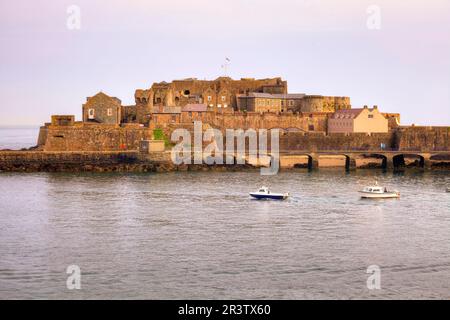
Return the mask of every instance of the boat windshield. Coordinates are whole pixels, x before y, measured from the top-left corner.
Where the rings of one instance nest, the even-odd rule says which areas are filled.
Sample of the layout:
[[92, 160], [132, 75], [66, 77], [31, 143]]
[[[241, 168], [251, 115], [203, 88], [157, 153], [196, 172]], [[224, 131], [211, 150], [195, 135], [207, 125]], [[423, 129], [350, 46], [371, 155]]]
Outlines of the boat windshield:
[[368, 187], [364, 189], [368, 192], [378, 193], [382, 193], [382, 191], [383, 193], [382, 188], [376, 187]]

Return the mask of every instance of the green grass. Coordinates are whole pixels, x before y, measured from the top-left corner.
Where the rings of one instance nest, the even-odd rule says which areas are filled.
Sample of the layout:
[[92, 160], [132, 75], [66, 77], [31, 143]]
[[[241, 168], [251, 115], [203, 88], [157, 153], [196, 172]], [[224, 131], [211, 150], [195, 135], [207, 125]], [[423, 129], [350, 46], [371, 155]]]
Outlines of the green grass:
[[171, 141], [167, 138], [162, 129], [158, 128], [157, 128], [153, 130], [153, 138], [156, 140], [163, 140], [165, 144], [166, 148], [167, 147], [172, 145]]

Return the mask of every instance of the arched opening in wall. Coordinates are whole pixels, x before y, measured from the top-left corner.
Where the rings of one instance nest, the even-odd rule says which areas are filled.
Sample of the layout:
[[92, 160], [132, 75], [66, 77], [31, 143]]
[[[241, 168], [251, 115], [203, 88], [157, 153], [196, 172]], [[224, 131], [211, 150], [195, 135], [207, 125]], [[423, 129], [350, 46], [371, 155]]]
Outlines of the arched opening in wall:
[[419, 168], [423, 168], [424, 166], [424, 159], [422, 156], [413, 154], [407, 154], [403, 155], [403, 161], [404, 161], [403, 165], [404, 167]]
[[307, 155], [290, 155], [286, 156], [280, 156], [280, 167], [283, 168], [309, 168], [310, 161], [310, 157]]
[[156, 97], [158, 98], [155, 98], [155, 102], [156, 104], [160, 104], [161, 102], [162, 101], [160, 97]]
[[385, 168], [387, 159], [385, 156], [378, 154], [365, 154], [355, 159], [356, 160], [356, 164], [358, 168]]
[[433, 167], [444, 168], [450, 168], [450, 155], [448, 154], [437, 154], [439, 155], [435, 155], [431, 156], [430, 160], [432, 161]]
[[190, 90], [187, 89], [183, 91], [183, 95], [186, 97], [188, 97], [190, 94]]
[[175, 97], [175, 103], [177, 107], [179, 105], [179, 101], [180, 101], [179, 97]]
[[347, 164], [347, 157], [344, 155], [322, 155], [320, 156], [319, 157], [319, 167], [330, 168], [344, 167], [345, 168]]
[[394, 167], [399, 168], [423, 168], [425, 164], [425, 160], [422, 156], [414, 154], [400, 154], [393, 157]]
[[397, 155], [393, 157], [393, 163], [395, 168], [401, 168], [405, 166], [405, 160], [403, 155]]

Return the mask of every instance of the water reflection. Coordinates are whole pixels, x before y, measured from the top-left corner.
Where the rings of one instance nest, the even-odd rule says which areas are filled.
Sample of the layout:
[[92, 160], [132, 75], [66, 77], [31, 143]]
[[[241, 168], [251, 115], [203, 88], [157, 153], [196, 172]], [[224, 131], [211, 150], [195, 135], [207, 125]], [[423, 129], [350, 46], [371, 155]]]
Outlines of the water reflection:
[[[314, 172], [303, 170], [284, 172], [272, 177], [264, 177], [255, 172], [141, 174], [49, 173], [0, 175], [0, 298], [232, 298], [410, 298], [449, 298], [450, 280], [450, 194], [444, 192], [450, 181], [449, 171], [420, 172], [408, 170], [398, 173], [383, 172], [379, 170], [358, 170], [349, 174], [342, 170], [325, 169]], [[361, 201], [357, 191], [375, 182], [402, 191], [401, 200]], [[250, 200], [247, 193], [267, 184], [273, 190], [292, 193], [291, 199], [282, 202]], [[71, 264], [80, 265], [83, 275], [82, 290], [73, 293], [65, 288], [65, 268]], [[366, 268], [373, 264], [380, 265], [383, 276], [383, 290], [376, 292], [366, 290]]]

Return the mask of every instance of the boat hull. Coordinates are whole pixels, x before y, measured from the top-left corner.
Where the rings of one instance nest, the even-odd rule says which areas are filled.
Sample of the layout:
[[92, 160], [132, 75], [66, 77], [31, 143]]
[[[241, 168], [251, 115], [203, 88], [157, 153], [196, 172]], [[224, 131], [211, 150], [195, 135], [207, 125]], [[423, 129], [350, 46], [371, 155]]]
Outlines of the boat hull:
[[400, 194], [398, 193], [389, 193], [377, 194], [367, 193], [363, 193], [361, 196], [361, 198], [366, 199], [383, 199], [396, 198], [400, 198]]
[[288, 195], [284, 194], [264, 194], [254, 193], [250, 193], [250, 196], [256, 199], [260, 200], [264, 199], [275, 200], [283, 200], [287, 199]]

